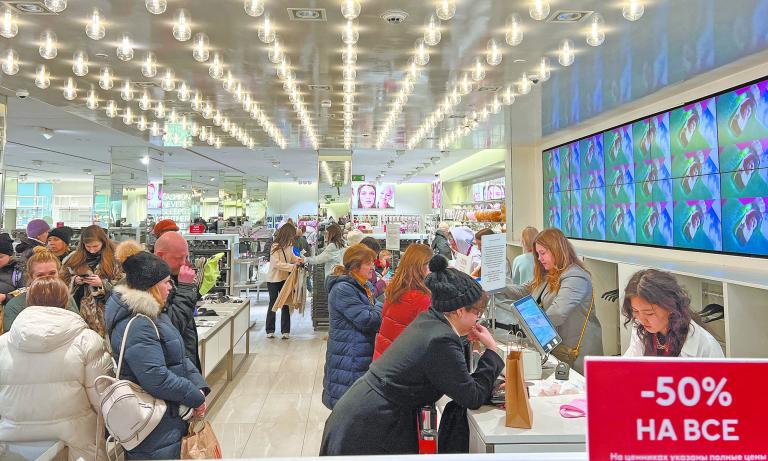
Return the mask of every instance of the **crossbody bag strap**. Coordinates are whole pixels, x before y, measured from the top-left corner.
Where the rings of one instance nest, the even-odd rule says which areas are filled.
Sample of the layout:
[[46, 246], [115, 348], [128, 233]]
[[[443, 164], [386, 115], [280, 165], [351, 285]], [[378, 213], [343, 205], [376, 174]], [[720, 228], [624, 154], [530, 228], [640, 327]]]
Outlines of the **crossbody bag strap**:
[[589, 318], [593, 309], [594, 303], [594, 288], [592, 291], [591, 301], [590, 306], [586, 315], [585, 319], [580, 335], [579, 339], [575, 348], [577, 356], [580, 349], [581, 344], [585, 333]]
[[159, 331], [154, 321], [148, 317], [142, 314], [136, 314], [128, 323], [124, 332], [121, 344], [119, 356], [116, 373], [116, 378], [120, 380], [122, 366], [123, 362], [124, 353], [128, 335], [128, 333], [132, 323], [139, 317], [144, 317], [148, 319], [154, 328], [156, 332], [158, 339], [160, 339]]

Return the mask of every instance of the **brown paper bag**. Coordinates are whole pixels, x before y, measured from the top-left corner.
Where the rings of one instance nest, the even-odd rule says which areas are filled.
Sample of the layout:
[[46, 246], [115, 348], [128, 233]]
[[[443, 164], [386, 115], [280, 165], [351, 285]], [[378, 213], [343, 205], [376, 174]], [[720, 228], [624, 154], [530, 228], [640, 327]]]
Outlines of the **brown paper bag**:
[[202, 429], [195, 431], [195, 427], [202, 421], [194, 420], [190, 423], [188, 435], [182, 439], [181, 452], [181, 459], [222, 459], [222, 454], [221, 447], [217, 439], [209, 422], [203, 421]]
[[522, 356], [522, 352], [518, 351], [510, 351], [507, 356], [506, 365], [506, 387], [505, 391], [506, 409], [506, 426], [515, 428], [530, 429], [533, 423], [533, 416], [524, 379]]

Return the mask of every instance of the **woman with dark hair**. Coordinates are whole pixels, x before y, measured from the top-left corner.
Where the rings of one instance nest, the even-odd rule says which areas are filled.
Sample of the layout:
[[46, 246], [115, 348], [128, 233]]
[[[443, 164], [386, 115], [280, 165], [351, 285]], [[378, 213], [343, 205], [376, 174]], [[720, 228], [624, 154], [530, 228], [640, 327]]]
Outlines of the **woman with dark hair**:
[[86, 227], [82, 230], [80, 242], [76, 251], [69, 255], [63, 262], [61, 277], [70, 287], [71, 292], [82, 315], [89, 327], [104, 337], [105, 333], [104, 322], [104, 307], [113, 287], [123, 276], [119, 262], [114, 258], [115, 246], [102, 228], [96, 225]]
[[[424, 282], [432, 294], [432, 307], [416, 318], [384, 353], [338, 402], [325, 424], [320, 451], [320, 456], [399, 454], [417, 454], [419, 450], [417, 431], [417, 417], [420, 407], [433, 404], [446, 395], [463, 408], [477, 409], [489, 399], [495, 381], [504, 368], [504, 362], [496, 351], [497, 345], [489, 331], [477, 323], [486, 308], [489, 296], [476, 281], [466, 274], [450, 268], [446, 259], [439, 255], [433, 257], [429, 264], [430, 273]], [[464, 352], [463, 336], [481, 342], [486, 348], [474, 372], [470, 374]]]
[[425, 284], [425, 279], [429, 273], [429, 263], [433, 255], [432, 249], [428, 245], [420, 244], [411, 244], [406, 250], [401, 259], [394, 276], [387, 287], [385, 293], [385, 300], [382, 311], [382, 324], [376, 337], [373, 361], [380, 357], [415, 318], [430, 307], [431, 295]]
[[[286, 223], [276, 232], [270, 252], [270, 264], [267, 276], [267, 284], [270, 300], [266, 320], [266, 328], [267, 338], [275, 338], [276, 313], [272, 309], [286, 280], [297, 265], [303, 262], [302, 258], [295, 256], [293, 246], [296, 235], [296, 229], [292, 223]], [[281, 333], [283, 339], [288, 339], [290, 335], [290, 310], [288, 306], [281, 306]]]
[[344, 247], [343, 230], [338, 224], [330, 224], [326, 229], [324, 236], [325, 244], [324, 250], [319, 255], [306, 257], [304, 262], [308, 265], [313, 265], [324, 264], [325, 272], [326, 276], [331, 274], [336, 266], [341, 264], [342, 260], [342, 254]]
[[328, 292], [328, 306], [330, 322], [324, 373], [322, 402], [330, 410], [355, 381], [367, 371], [372, 359], [375, 337], [381, 323], [381, 305], [375, 302], [372, 285], [369, 281], [376, 255], [373, 250], [362, 244], [356, 244], [346, 249], [343, 259], [343, 266], [337, 266], [333, 273], [326, 280], [326, 288]]
[[622, 309], [625, 319], [625, 326], [632, 324], [631, 338], [628, 350], [624, 353], [624, 357], [655, 356], [719, 358], [724, 356], [721, 346], [712, 335], [694, 321], [695, 316], [690, 307], [690, 296], [671, 274], [655, 269], [646, 269], [634, 274], [627, 285]]
[[512, 298], [517, 298], [530, 294], [544, 310], [563, 341], [562, 345], [572, 349], [579, 347], [579, 353], [571, 365], [578, 373], [584, 373], [584, 356], [603, 356], [602, 330], [594, 308], [594, 297], [591, 276], [577, 255], [572, 245], [559, 229], [548, 228], [538, 234], [534, 240], [534, 247], [536, 254], [533, 280], [528, 284], [509, 287], [508, 291]]
[[364, 184], [359, 186], [357, 196], [358, 194], [358, 208], [363, 209], [367, 209], [376, 208], [377, 191], [375, 186], [371, 184]]

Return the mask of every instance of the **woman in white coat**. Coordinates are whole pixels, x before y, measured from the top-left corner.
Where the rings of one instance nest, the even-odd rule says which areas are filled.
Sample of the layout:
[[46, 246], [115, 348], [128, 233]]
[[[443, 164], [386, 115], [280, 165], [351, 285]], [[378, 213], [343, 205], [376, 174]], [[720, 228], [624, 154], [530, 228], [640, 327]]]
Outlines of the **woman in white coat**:
[[[58, 278], [46, 277], [35, 280], [27, 293], [28, 307], [19, 314], [8, 333], [0, 337], [0, 441], [13, 442], [62, 441], [67, 445], [70, 459], [95, 459], [98, 397], [92, 385], [99, 375], [113, 375], [111, 358], [106, 349], [104, 339], [97, 333], [89, 329], [82, 317], [66, 308], [69, 298], [69, 287]], [[99, 450], [99, 459], [104, 459], [104, 448]]]
[[337, 265], [342, 265], [342, 255], [344, 247], [343, 232], [340, 226], [336, 224], [332, 224], [327, 227], [324, 235], [325, 245], [324, 249], [319, 255], [306, 257], [304, 262], [308, 265], [315, 265], [324, 264], [325, 272], [326, 276], [330, 275]]
[[655, 269], [646, 269], [634, 274], [627, 285], [622, 310], [626, 319], [625, 325], [633, 324], [630, 345], [623, 357], [654, 356], [720, 358], [724, 356], [720, 345], [711, 334], [693, 320], [696, 315], [691, 311], [689, 295], [671, 274]]

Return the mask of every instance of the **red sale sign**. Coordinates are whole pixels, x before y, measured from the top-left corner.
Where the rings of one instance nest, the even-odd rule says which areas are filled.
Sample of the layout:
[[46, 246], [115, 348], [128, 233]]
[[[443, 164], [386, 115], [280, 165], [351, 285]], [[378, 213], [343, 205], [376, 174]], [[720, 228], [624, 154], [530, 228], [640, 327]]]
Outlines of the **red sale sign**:
[[194, 225], [190, 225], [189, 230], [190, 234], [201, 234], [205, 233], [205, 226], [201, 224], [192, 224]]
[[762, 387], [768, 377], [768, 360], [650, 358], [631, 359], [611, 358], [588, 358], [586, 362], [588, 449], [590, 459], [624, 461], [644, 459], [670, 460], [679, 459], [716, 460], [722, 459], [768, 460], [768, 442], [766, 438], [765, 412], [768, 408], [768, 394]]

